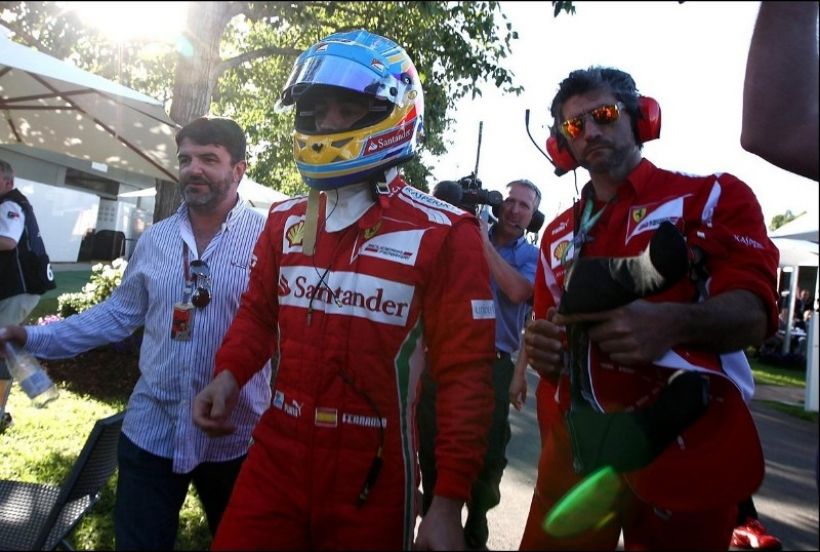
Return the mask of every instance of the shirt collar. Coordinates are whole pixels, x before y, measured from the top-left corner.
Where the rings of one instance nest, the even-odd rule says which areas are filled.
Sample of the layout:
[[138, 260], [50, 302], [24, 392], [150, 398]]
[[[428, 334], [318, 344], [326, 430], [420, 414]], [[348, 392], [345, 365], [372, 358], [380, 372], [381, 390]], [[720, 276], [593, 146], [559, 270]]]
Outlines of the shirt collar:
[[[223, 226], [229, 227], [238, 219], [239, 215], [250, 208], [248, 202], [237, 195], [237, 200], [235, 204], [228, 213], [224, 222], [223, 221]], [[190, 226], [189, 210], [187, 204], [183, 201], [177, 209], [176, 214], [187, 221]]]
[[520, 246], [521, 244], [526, 242], [526, 231], [520, 236], [504, 245], [498, 245], [491, 239], [494, 237], [497, 223], [490, 227], [488, 233], [492, 243], [496, 248], [505, 247], [509, 247], [514, 249]]
[[651, 162], [644, 158], [639, 163], [627, 177], [626, 182], [631, 186], [634, 191], [635, 195], [641, 196], [646, 192], [651, 180], [650, 177], [657, 169]]
[[[637, 166], [629, 173], [621, 186], [619, 186], [613, 201], [621, 199], [630, 189], [634, 195], [641, 195], [646, 192], [651, 180], [650, 177], [657, 169], [651, 162], [643, 157]], [[594, 189], [591, 180], [586, 183], [582, 189], [581, 195], [583, 199], [582, 204], [588, 199], [594, 196]]]

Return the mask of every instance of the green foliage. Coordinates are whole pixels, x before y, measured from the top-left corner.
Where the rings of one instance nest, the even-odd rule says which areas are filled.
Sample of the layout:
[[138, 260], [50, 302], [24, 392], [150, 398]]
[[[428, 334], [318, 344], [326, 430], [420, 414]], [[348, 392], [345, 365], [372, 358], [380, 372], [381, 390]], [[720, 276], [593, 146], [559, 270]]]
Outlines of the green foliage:
[[[442, 133], [454, 121], [447, 116], [457, 100], [468, 94], [477, 95], [480, 82], [488, 81], [509, 92], [520, 93], [522, 89], [512, 84], [512, 74], [501, 66], [501, 62], [510, 52], [512, 41], [517, 37], [497, 2], [465, 2], [451, 3], [421, 2], [305, 2], [298, 3], [299, 19], [294, 21], [293, 14], [280, 11], [266, 14], [257, 11], [258, 18], [251, 21], [238, 18], [232, 22], [223, 38], [223, 45], [230, 45], [230, 51], [252, 51], [261, 48], [295, 48], [302, 51], [320, 38], [335, 31], [362, 28], [390, 37], [405, 47], [413, 60], [422, 79], [425, 97], [426, 148], [436, 156], [447, 152]], [[292, 114], [276, 112], [275, 106], [294, 59], [287, 56], [270, 56], [237, 65], [223, 75], [214, 94], [214, 111], [237, 119], [247, 131], [250, 145], [250, 176], [255, 180], [291, 195], [305, 194], [307, 190], [294, 167], [292, 153]], [[411, 184], [427, 191], [430, 169], [416, 160], [405, 166], [404, 173]]]
[[82, 312], [107, 299], [121, 283], [123, 274], [127, 266], [127, 261], [121, 258], [107, 265], [99, 264], [92, 266], [92, 272], [88, 283], [83, 287], [81, 292], [61, 294], [58, 298], [58, 315], [63, 318]]
[[773, 231], [790, 222], [796, 218], [806, 213], [806, 210], [798, 214], [793, 214], [791, 210], [788, 210], [784, 213], [773, 216], [769, 228], [770, 231]]
[[[460, 97], [480, 94], [479, 85], [486, 81], [507, 92], [519, 94], [523, 88], [513, 85], [513, 74], [502, 65], [518, 36], [497, 1], [461, 2], [343, 2], [307, 1], [299, 2], [234, 2], [228, 9], [229, 20], [221, 37], [220, 60], [213, 60], [214, 75], [201, 74], [180, 76], [212, 96], [211, 113], [235, 118], [248, 131], [250, 176], [259, 182], [293, 196], [307, 191], [293, 164], [291, 139], [292, 115], [275, 112], [274, 106], [297, 53], [331, 32], [362, 28], [390, 37], [405, 47], [414, 61], [423, 84], [425, 98], [426, 149], [435, 156], [445, 153], [444, 131], [455, 121], [448, 115]], [[15, 32], [14, 39], [61, 58], [70, 58], [81, 67], [166, 101], [172, 96], [178, 54], [172, 45], [148, 47], [137, 39], [113, 46], [99, 32], [87, 27], [65, 3], [43, 2], [4, 2], [0, 5], [2, 21]], [[405, 166], [405, 174], [412, 185], [426, 190], [430, 169], [416, 159]], [[209, 26], [198, 17], [189, 17], [190, 37]]]
[[576, 13], [576, 9], [572, 1], [562, 1], [553, 1], [551, 2], [554, 8], [554, 17], [558, 17], [562, 10], [568, 14], [572, 15]]
[[86, 70], [147, 94], [162, 101], [168, 101], [171, 96], [173, 73], [177, 53], [172, 45], [161, 45], [151, 44], [150, 48], [137, 40], [113, 43], [100, 32], [84, 25], [78, 14], [63, 2], [20, 2], [0, 2], [0, 22], [15, 33], [15, 40], [58, 58], [67, 60]]

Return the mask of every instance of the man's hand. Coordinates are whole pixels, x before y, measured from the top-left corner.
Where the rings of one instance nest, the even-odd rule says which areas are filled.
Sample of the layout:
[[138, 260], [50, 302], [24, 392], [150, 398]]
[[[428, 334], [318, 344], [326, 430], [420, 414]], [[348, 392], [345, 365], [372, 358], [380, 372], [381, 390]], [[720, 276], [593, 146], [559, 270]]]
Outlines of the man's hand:
[[0, 328], [0, 358], [5, 358], [5, 342], [11, 342], [23, 347], [27, 341], [27, 334], [25, 328], [15, 325], [11, 325]]
[[489, 225], [488, 221], [481, 217], [478, 217], [479, 222], [481, 231], [482, 241], [485, 245], [491, 245], [489, 238]]
[[548, 310], [546, 319], [535, 319], [526, 328], [524, 339], [526, 353], [528, 357], [530, 366], [543, 376], [557, 376], [564, 367], [563, 355], [565, 348], [561, 338], [564, 334], [563, 323], [559, 323], [556, 318], [556, 309], [553, 307]]
[[509, 401], [516, 410], [521, 411], [526, 402], [528, 389], [525, 374], [519, 374], [517, 370], [513, 375], [509, 392]]
[[509, 390], [509, 401], [517, 411], [521, 411], [527, 399], [528, 388], [526, 378], [526, 370], [528, 363], [528, 358], [523, 346], [518, 353]]
[[229, 417], [235, 406], [239, 396], [239, 386], [231, 371], [225, 370], [219, 374], [215, 379], [198, 394], [194, 400], [193, 411], [193, 422], [212, 438], [232, 434], [235, 430], [235, 426], [230, 422]]
[[413, 550], [462, 550], [466, 549], [461, 521], [461, 513], [463, 501], [435, 495], [427, 513], [423, 518], [419, 526], [416, 540], [413, 546]]
[[637, 300], [624, 306], [604, 312], [570, 315], [556, 315], [555, 320], [556, 324], [566, 325], [582, 322], [591, 323], [588, 333], [590, 339], [616, 363], [627, 365], [650, 363], [658, 359], [675, 345], [676, 323], [675, 305], [668, 303], [652, 303], [642, 300]]

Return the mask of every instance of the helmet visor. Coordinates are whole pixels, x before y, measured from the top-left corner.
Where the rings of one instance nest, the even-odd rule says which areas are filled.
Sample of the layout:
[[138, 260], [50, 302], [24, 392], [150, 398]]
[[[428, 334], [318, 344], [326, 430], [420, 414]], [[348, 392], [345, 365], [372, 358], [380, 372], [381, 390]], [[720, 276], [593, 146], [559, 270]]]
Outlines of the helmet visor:
[[282, 92], [280, 102], [284, 106], [292, 105], [298, 97], [315, 85], [325, 85], [339, 87], [399, 104], [403, 98], [406, 85], [389, 73], [377, 60], [372, 60], [373, 67], [367, 67], [355, 61], [341, 57], [329, 55], [310, 56], [304, 60], [298, 60]]

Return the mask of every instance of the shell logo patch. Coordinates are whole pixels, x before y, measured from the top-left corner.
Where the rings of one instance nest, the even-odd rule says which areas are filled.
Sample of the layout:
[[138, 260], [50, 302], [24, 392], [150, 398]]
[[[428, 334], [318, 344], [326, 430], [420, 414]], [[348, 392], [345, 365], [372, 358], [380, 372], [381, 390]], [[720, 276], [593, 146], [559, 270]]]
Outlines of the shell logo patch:
[[299, 222], [287, 230], [286, 235], [288, 242], [290, 247], [301, 245], [303, 240], [304, 234], [304, 221]]
[[553, 254], [554, 258], [560, 262], [564, 255], [570, 245], [570, 240], [564, 240], [557, 245], [554, 250]]

